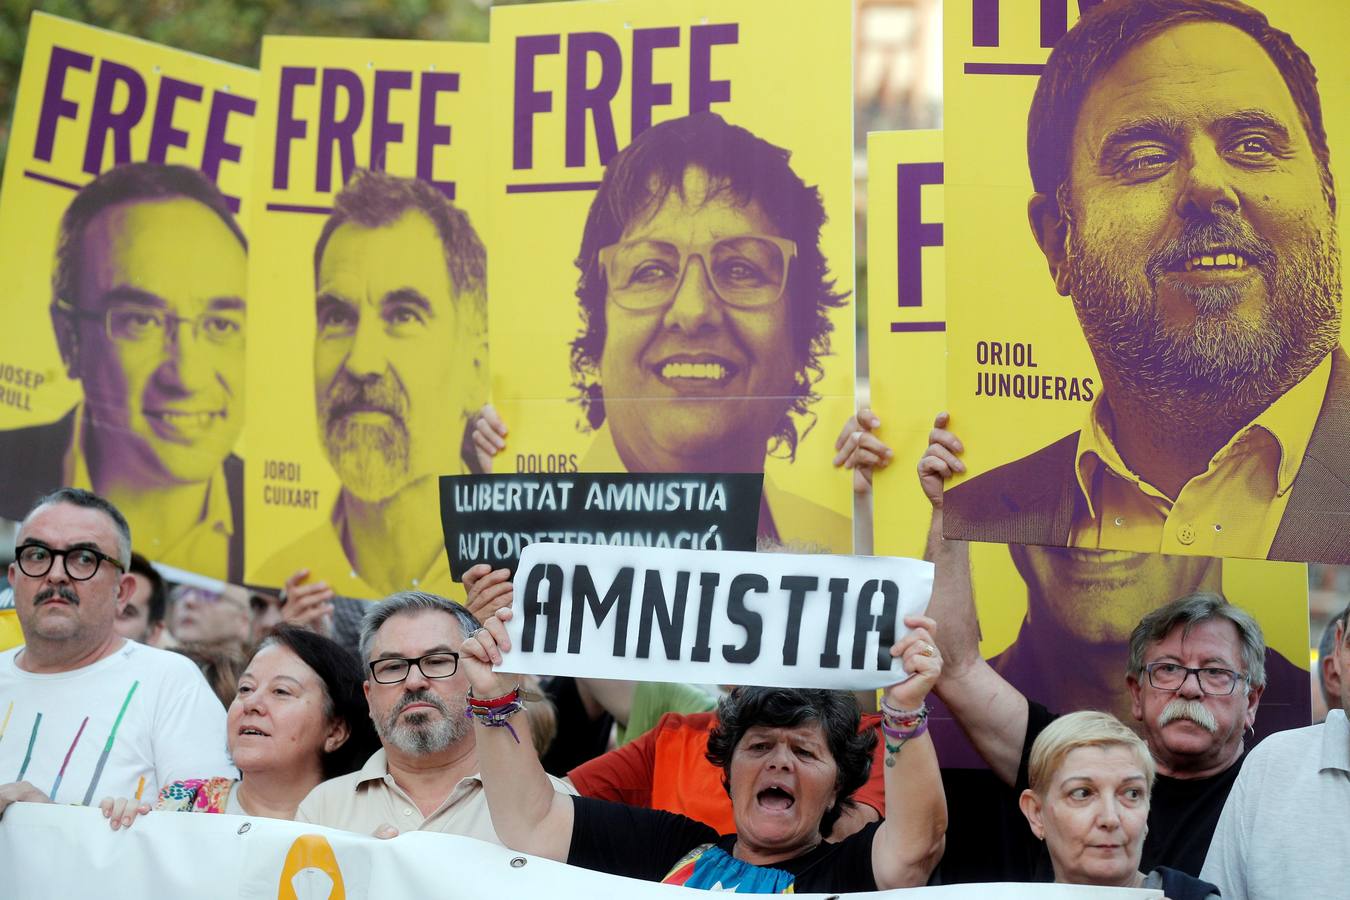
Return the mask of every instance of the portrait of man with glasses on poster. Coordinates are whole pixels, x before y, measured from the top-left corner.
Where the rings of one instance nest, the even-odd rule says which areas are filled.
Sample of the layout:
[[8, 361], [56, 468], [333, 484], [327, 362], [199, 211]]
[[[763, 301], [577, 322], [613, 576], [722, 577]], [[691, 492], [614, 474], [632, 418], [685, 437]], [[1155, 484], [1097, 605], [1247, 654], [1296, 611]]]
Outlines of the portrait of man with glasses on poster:
[[136, 534], [139, 548], [158, 562], [216, 578], [242, 578], [242, 461], [233, 453], [243, 422], [247, 242], [223, 194], [198, 170], [175, 165], [132, 162], [105, 172], [77, 193], [63, 215], [56, 243], [49, 316], [67, 375], [80, 383], [84, 399], [54, 423], [0, 432], [0, 457], [7, 474], [0, 482], [0, 516], [19, 520], [39, 496], [61, 485], [90, 489], [122, 509]]
[[[594, 439], [579, 468], [597, 472], [762, 472], [769, 453], [791, 457], [814, 420], [811, 410], [831, 339], [830, 311], [848, 303], [847, 293], [838, 291], [819, 245], [826, 216], [819, 191], [792, 171], [789, 152], [705, 111], [662, 123], [641, 133], [609, 162], [588, 214], [577, 259], [582, 330], [571, 343], [571, 376]], [[760, 540], [813, 545], [839, 553], [852, 549], [849, 518], [782, 489], [766, 478], [759, 519]]]

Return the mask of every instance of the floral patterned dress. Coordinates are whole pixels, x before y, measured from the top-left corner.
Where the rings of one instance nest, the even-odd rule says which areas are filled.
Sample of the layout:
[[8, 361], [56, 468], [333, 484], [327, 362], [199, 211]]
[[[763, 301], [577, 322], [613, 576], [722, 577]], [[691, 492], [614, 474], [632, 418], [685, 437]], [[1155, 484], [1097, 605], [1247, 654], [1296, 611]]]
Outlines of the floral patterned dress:
[[215, 777], [207, 779], [188, 779], [170, 783], [161, 790], [155, 809], [160, 810], [187, 812], [224, 813], [229, 802], [230, 794], [237, 780], [224, 777]]

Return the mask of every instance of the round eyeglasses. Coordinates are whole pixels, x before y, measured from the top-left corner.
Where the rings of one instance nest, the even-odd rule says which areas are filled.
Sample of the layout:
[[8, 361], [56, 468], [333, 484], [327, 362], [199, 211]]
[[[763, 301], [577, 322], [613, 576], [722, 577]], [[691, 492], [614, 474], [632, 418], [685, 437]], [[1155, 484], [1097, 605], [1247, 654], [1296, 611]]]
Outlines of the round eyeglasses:
[[93, 548], [85, 547], [75, 547], [59, 550], [37, 542], [28, 542], [16, 548], [16, 561], [21, 571], [29, 577], [38, 578], [48, 575], [58, 555], [62, 558], [64, 571], [69, 578], [76, 581], [88, 580], [95, 575], [104, 560], [122, 572], [126, 568], [116, 559]]

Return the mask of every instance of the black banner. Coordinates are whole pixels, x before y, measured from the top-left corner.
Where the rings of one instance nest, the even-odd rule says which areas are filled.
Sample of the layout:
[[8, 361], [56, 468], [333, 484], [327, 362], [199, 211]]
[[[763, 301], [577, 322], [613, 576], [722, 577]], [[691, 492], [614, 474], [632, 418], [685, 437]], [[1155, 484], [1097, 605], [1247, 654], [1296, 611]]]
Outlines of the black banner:
[[716, 550], [755, 550], [763, 474], [706, 474], [572, 473], [526, 475], [516, 474], [444, 476], [440, 479], [441, 513], [446, 549], [453, 578], [458, 582], [466, 569], [479, 562], [514, 570], [522, 548], [536, 542]]

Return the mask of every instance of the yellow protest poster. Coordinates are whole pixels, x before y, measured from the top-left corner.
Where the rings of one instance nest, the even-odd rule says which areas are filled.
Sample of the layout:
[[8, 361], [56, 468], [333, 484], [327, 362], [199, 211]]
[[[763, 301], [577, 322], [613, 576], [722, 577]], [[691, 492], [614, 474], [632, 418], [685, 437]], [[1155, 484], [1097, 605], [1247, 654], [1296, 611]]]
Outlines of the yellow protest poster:
[[491, 273], [492, 396], [510, 432], [495, 467], [506, 472], [765, 472], [758, 533], [762, 541], [848, 553], [852, 546], [849, 473], [832, 468], [833, 440], [853, 407], [851, 7], [845, 0], [814, 2], [680, 0], [661, 4], [622, 0], [499, 7], [492, 10], [494, 240]]
[[880, 434], [895, 454], [890, 467], [896, 471], [873, 479], [873, 552], [878, 555], [923, 556], [932, 508], [911, 473], [928, 445], [934, 417], [945, 408], [946, 353], [943, 236], [943, 134], [936, 129], [869, 133], [867, 144], [868, 337], [870, 406], [882, 422]]
[[284, 37], [264, 39], [254, 188], [256, 248], [250, 269], [250, 294], [256, 298], [248, 365], [268, 377], [251, 380], [248, 398], [251, 462], [246, 474], [249, 581], [277, 586], [301, 568], [345, 597], [376, 598], [408, 588], [459, 598], [464, 591], [451, 581], [439, 517], [438, 476], [465, 472], [460, 448], [469, 416], [486, 401], [486, 257], [487, 45], [481, 44]]
[[1350, 21], [1339, 7], [1315, 0], [1259, 0], [1250, 4], [1168, 0], [1080, 4], [1039, 4], [975, 1], [947, 4], [945, 72], [949, 392], [953, 423], [968, 444], [969, 475], [950, 488], [944, 527], [951, 537], [1102, 549], [1350, 563], [1350, 361], [1343, 350], [1342, 263], [1335, 185], [1350, 138], [1350, 64], [1344, 52]]
[[15, 609], [12, 606], [8, 608], [0, 608], [0, 652], [24, 644], [24, 640], [20, 623]]
[[[1216, 591], [1253, 614], [1261, 624], [1268, 646], [1268, 688], [1261, 704], [1258, 734], [1307, 724], [1309, 716], [1307, 657], [1307, 566], [1293, 563], [983, 543], [970, 545], [974, 596], [981, 629], [981, 652], [1000, 673], [1027, 696], [1060, 711], [1087, 708], [1110, 709], [1127, 722], [1133, 719], [1123, 676], [1130, 634], [1139, 619], [1153, 608], [1195, 591]], [[934, 414], [943, 409], [944, 227], [951, 222], [943, 208], [944, 149], [942, 132], [871, 133], [868, 160], [869, 358], [872, 407], [882, 422], [878, 435], [895, 450], [894, 462], [874, 476], [874, 547], [878, 554], [916, 555], [922, 553], [932, 511], [917, 482], [914, 467], [926, 448]], [[944, 765], [970, 764], [971, 749], [939, 727]], [[972, 454], [964, 427], [953, 429]]]
[[258, 79], [255, 71], [35, 12], [26, 46], [0, 200], [0, 271], [5, 272], [7, 318], [0, 355], [0, 517], [21, 519], [38, 496], [65, 484], [93, 490], [115, 503], [130, 521], [135, 549], [157, 562], [218, 578], [238, 577], [242, 564], [242, 467], [239, 446], [244, 420], [248, 187]]

